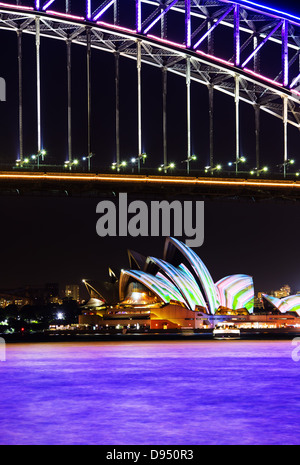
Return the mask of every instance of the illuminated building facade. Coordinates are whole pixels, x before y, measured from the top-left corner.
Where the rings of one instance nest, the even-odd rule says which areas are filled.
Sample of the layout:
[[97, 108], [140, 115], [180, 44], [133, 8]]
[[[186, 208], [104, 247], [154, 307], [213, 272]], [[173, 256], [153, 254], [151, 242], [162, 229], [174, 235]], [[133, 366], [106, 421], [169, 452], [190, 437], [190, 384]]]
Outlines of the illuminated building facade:
[[274, 294], [275, 297], [280, 299], [281, 298], [289, 296], [291, 294], [291, 290], [290, 286], [286, 284], [287, 285], [282, 286], [280, 289], [275, 291]]
[[79, 301], [79, 285], [73, 284], [67, 284], [65, 288], [65, 297], [70, 298], [74, 300]]
[[158, 259], [154, 257], [143, 257], [131, 251], [129, 253], [131, 269], [127, 270], [122, 270], [119, 283], [120, 305], [127, 294], [131, 283], [139, 282], [157, 298], [157, 302], [165, 305], [173, 303], [193, 312], [201, 310], [205, 314], [212, 315], [221, 313], [223, 308], [225, 313], [233, 313], [244, 310], [248, 313], [253, 313], [254, 293], [252, 277], [242, 274], [228, 276], [215, 283], [206, 266], [195, 252], [176, 238], [166, 238], [163, 259]]
[[[107, 306], [104, 301], [100, 301], [101, 306], [85, 305], [79, 323], [92, 325], [96, 328], [101, 327], [120, 329], [128, 328], [140, 330], [147, 329], [154, 330], [188, 330], [211, 329], [220, 321], [231, 320], [242, 329], [280, 329], [300, 326], [300, 295], [288, 296], [280, 298], [261, 293], [257, 295], [264, 309], [257, 314], [254, 313], [254, 307], [255, 297], [252, 277], [245, 274], [236, 274], [227, 276], [215, 282], [206, 266], [195, 252], [178, 239], [168, 237], [165, 242], [163, 258], [147, 257], [133, 251], [128, 251], [130, 269], [121, 270], [119, 281], [119, 303], [114, 306]], [[287, 293], [291, 292], [289, 286], [284, 286], [282, 292]], [[92, 291], [92, 287], [89, 292], [92, 298]]]
[[80, 323], [88, 322], [91, 324], [110, 327], [120, 325], [128, 327], [133, 325], [146, 326], [152, 329], [173, 329], [210, 327], [212, 319], [221, 319], [230, 315], [247, 315], [253, 312], [254, 298], [253, 277], [243, 274], [228, 275], [215, 283], [205, 264], [193, 250], [177, 239], [168, 237], [166, 240], [162, 259], [150, 256], [146, 257], [134, 251], [128, 251], [130, 268], [121, 272], [119, 280], [119, 301], [118, 305], [95, 312], [91, 308], [81, 316]]
[[293, 295], [281, 298], [282, 299], [275, 297], [265, 294], [264, 293], [263, 298], [267, 304], [269, 304], [275, 309], [282, 314], [290, 313], [293, 312], [298, 316], [300, 316], [300, 295]]

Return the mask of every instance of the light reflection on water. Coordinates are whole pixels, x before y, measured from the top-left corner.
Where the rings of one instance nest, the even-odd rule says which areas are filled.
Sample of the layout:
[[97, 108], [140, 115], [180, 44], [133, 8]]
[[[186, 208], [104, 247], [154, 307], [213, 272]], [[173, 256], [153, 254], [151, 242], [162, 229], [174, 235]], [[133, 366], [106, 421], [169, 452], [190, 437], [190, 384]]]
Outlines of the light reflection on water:
[[138, 342], [102, 342], [14, 344], [6, 344], [6, 362], [0, 362], [1, 415], [0, 420], [0, 444], [78, 444], [141, 445], [256, 444], [300, 444], [300, 362], [293, 361], [291, 355], [294, 348], [289, 341], [202, 341]]

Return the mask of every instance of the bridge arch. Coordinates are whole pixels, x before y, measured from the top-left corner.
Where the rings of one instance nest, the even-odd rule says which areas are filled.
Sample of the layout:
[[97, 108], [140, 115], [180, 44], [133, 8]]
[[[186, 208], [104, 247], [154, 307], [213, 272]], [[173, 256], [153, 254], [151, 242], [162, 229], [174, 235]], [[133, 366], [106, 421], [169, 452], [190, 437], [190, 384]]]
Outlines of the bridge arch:
[[[213, 95], [215, 90], [230, 96], [235, 100], [235, 162], [237, 168], [241, 157], [240, 146], [240, 116], [239, 111], [241, 102], [249, 104], [254, 108], [256, 125], [256, 169], [260, 169], [259, 149], [260, 111], [267, 112], [283, 122], [283, 169], [287, 168], [288, 160], [288, 141], [287, 128], [289, 124], [300, 129], [299, 93], [296, 87], [300, 80], [299, 69], [295, 71], [295, 64], [299, 58], [300, 50], [295, 33], [300, 24], [300, 20], [296, 17], [245, 1], [240, 3], [221, 0], [216, 3], [218, 9], [213, 14], [208, 14], [209, 6], [195, 11], [197, 2], [189, 1], [182, 2], [167, 0], [164, 11], [158, 11], [158, 1], [136, 0], [136, 27], [132, 29], [121, 25], [99, 20], [113, 7], [116, 15], [117, 0], [102, 2], [92, 15], [89, 1], [86, 15], [77, 16], [67, 11], [71, 6], [66, 2], [66, 12], [51, 10], [53, 2], [37, 3], [32, 7], [0, 3], [1, 29], [17, 32], [18, 37], [19, 69], [19, 79], [22, 72], [22, 50], [21, 45], [23, 33], [35, 35], [37, 68], [36, 78], [37, 94], [37, 154], [42, 156], [42, 135], [40, 89], [40, 37], [52, 38], [66, 42], [67, 46], [68, 74], [68, 162], [70, 167], [74, 161], [72, 154], [71, 127], [71, 107], [70, 84], [71, 69], [70, 54], [71, 44], [83, 45], [86, 49], [87, 63], [88, 112], [87, 119], [88, 133], [87, 156], [92, 155], [90, 130], [91, 122], [91, 94], [89, 73], [91, 72], [91, 50], [95, 49], [112, 53], [116, 58], [116, 94], [119, 90], [118, 61], [120, 56], [135, 60], [137, 64], [138, 122], [138, 143], [137, 160], [143, 154], [142, 135], [141, 66], [147, 64], [161, 69], [165, 89], [167, 72], [183, 77], [186, 81], [187, 157], [187, 168], [192, 157], [190, 112], [191, 108], [191, 81], [203, 84], [208, 88], [210, 107], [210, 167], [214, 168], [213, 137]], [[255, 62], [261, 51], [269, 42], [280, 47], [281, 62], [278, 73], [274, 78], [266, 77], [258, 72]], [[221, 26], [233, 31], [234, 47], [234, 55], [227, 60], [209, 51], [209, 41], [215, 31]], [[185, 43], [176, 42], [167, 38], [164, 29], [166, 16], [173, 11], [185, 16]], [[164, 157], [163, 164], [165, 169], [168, 164], [166, 141], [166, 96], [163, 91]], [[20, 163], [25, 162], [22, 146], [22, 109], [20, 105], [19, 124], [19, 133]], [[116, 117], [116, 163], [118, 167], [121, 162], [118, 122]], [[142, 22], [141, 9], [143, 4], [153, 7], [154, 11]], [[241, 60], [242, 54], [250, 43], [254, 46], [253, 51]], [[160, 23], [161, 37], [152, 34], [152, 29]], [[192, 30], [192, 22], [195, 18], [202, 21], [196, 29]], [[254, 34], [256, 20], [264, 26]], [[203, 42], [208, 42], [206, 51], [198, 48]], [[19, 100], [22, 101], [22, 86], [19, 86]], [[247, 68], [253, 60], [254, 69]], [[258, 20], [253, 19], [258, 12], [260, 16]], [[116, 104], [116, 115], [119, 110]]]

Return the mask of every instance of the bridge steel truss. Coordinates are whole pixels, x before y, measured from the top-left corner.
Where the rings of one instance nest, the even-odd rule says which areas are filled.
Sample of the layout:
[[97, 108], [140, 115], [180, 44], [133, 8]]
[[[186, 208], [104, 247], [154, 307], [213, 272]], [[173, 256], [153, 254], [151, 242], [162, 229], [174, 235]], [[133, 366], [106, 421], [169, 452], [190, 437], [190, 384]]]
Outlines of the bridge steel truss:
[[[22, 51], [22, 37], [24, 33], [34, 35], [36, 48], [37, 134], [37, 151], [39, 156], [42, 152], [40, 51], [40, 37], [57, 39], [66, 42], [67, 89], [68, 99], [68, 150], [67, 161], [72, 167], [71, 74], [71, 48], [73, 44], [86, 46], [87, 98], [87, 125], [88, 129], [87, 156], [92, 157], [91, 124], [91, 69], [92, 49], [113, 53], [115, 57], [115, 67], [116, 165], [120, 167], [119, 98], [119, 56], [135, 60], [137, 64], [137, 113], [138, 161], [142, 156], [142, 67], [147, 64], [161, 69], [163, 78], [162, 95], [163, 129], [163, 163], [166, 172], [168, 163], [166, 122], [167, 74], [173, 73], [184, 78], [186, 83], [186, 103], [187, 125], [186, 160], [188, 172], [191, 159], [191, 80], [207, 86], [209, 96], [210, 166], [214, 168], [214, 125], [214, 92], [219, 91], [232, 97], [235, 102], [235, 120], [236, 172], [240, 158], [240, 102], [246, 102], [253, 107], [255, 118], [256, 152], [256, 169], [258, 174], [261, 168], [260, 153], [260, 114], [262, 110], [283, 121], [282, 167], [285, 175], [288, 163], [288, 124], [300, 128], [300, 19], [292, 15], [259, 5], [247, 0], [237, 2], [226, 0], [105, 0], [94, 9], [90, 0], [85, 3], [82, 16], [72, 15], [70, 0], [66, 0], [64, 11], [54, 11], [55, 0], [36, 0], [34, 5], [29, 6], [0, 3], [0, 29], [14, 31], [18, 37], [19, 115], [19, 158], [21, 165], [24, 160], [23, 146], [22, 71], [23, 62]], [[134, 17], [124, 20], [119, 11], [120, 3], [134, 3]], [[110, 22], [104, 20], [109, 13]]]

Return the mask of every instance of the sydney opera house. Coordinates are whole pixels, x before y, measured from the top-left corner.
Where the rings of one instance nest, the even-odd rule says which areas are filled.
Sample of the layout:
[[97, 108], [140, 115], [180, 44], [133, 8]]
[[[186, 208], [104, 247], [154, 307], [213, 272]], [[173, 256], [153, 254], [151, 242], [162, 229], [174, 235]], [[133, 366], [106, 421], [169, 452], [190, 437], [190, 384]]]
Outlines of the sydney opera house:
[[273, 296], [270, 296], [266, 294], [262, 295], [264, 302], [265, 300], [265, 307], [275, 310], [276, 310], [282, 314], [286, 314], [290, 312], [293, 312], [299, 316], [300, 316], [300, 295], [290, 295], [280, 299]]
[[92, 305], [86, 305], [79, 319], [79, 323], [92, 325], [97, 327], [149, 329], [154, 330], [165, 330], [204, 329], [213, 327], [217, 322], [225, 320], [233, 320], [242, 327], [279, 327], [298, 324], [298, 310], [300, 313], [300, 296], [292, 296], [282, 302], [278, 299], [273, 300], [271, 296], [264, 295], [265, 302], [272, 307], [268, 315], [254, 315], [254, 289], [252, 277], [245, 274], [235, 274], [227, 276], [215, 282], [206, 266], [197, 254], [182, 242], [175, 238], [168, 237], [165, 242], [163, 258], [158, 258], [151, 256], [145, 256], [133, 251], [128, 251], [129, 263], [129, 269], [121, 270], [120, 276], [118, 280], [119, 290], [119, 301], [117, 305], [111, 306], [105, 304], [105, 299], [98, 295], [98, 306], [95, 302], [95, 296], [91, 296]]

